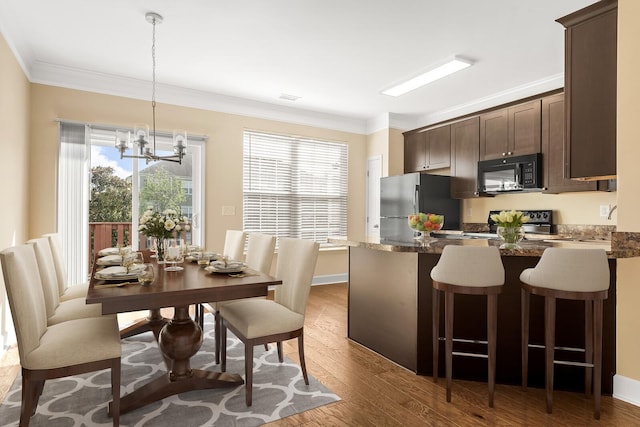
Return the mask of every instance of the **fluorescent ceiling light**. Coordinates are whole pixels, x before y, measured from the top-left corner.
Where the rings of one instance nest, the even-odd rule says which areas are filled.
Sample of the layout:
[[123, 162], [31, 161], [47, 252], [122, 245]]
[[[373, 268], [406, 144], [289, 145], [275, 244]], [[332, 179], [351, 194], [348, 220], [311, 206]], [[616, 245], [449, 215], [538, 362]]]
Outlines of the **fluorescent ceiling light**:
[[472, 62], [455, 57], [444, 64], [429, 70], [419, 75], [404, 82], [382, 91], [383, 94], [393, 96], [400, 96], [413, 90], [468, 67], [472, 65]]

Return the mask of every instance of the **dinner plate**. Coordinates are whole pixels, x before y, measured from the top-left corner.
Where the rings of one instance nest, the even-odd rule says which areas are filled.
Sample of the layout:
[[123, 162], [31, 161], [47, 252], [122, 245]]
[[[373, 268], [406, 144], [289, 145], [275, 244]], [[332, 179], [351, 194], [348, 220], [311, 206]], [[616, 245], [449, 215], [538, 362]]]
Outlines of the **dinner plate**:
[[95, 273], [94, 277], [99, 280], [111, 281], [116, 280], [128, 280], [136, 278], [143, 271], [143, 266], [138, 267], [134, 266], [130, 272], [127, 272], [125, 267], [117, 266], [111, 266], [98, 271]]
[[243, 272], [247, 267], [241, 263], [236, 265], [231, 265], [227, 267], [223, 267], [212, 265], [205, 267], [205, 270], [211, 273], [223, 273], [221, 274], [238, 273]]

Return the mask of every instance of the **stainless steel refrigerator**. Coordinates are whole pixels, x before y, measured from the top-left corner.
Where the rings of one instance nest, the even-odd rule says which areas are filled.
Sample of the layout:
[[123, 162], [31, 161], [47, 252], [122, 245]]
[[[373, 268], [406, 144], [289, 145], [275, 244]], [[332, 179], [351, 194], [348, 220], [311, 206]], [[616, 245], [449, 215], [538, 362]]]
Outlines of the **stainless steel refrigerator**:
[[450, 189], [450, 177], [444, 176], [415, 173], [381, 178], [380, 186], [381, 190], [380, 201], [380, 238], [385, 241], [412, 242], [415, 232], [408, 227], [408, 215], [419, 212], [445, 215], [445, 221], [443, 229], [454, 230], [459, 230], [461, 222], [460, 214], [461, 208], [461, 201], [457, 199], [452, 199]]

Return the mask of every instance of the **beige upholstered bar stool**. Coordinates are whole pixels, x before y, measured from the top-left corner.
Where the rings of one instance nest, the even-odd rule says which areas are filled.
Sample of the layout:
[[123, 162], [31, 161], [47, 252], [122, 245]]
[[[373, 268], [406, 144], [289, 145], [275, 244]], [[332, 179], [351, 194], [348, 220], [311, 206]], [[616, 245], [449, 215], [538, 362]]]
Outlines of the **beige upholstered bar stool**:
[[521, 299], [522, 357], [522, 385], [526, 390], [528, 375], [529, 315], [530, 294], [539, 295], [545, 297], [545, 372], [546, 408], [548, 413], [552, 413], [552, 401], [554, 366], [555, 339], [555, 329], [556, 299], [585, 300], [585, 363], [563, 361], [560, 363], [586, 367], [585, 384], [586, 394], [590, 393], [593, 374], [594, 419], [600, 419], [602, 355], [602, 335], [603, 301], [607, 299], [610, 282], [610, 272], [606, 252], [600, 249], [547, 248], [536, 266], [524, 270], [519, 277], [522, 283]]
[[[488, 367], [489, 406], [494, 407], [495, 368], [496, 363], [497, 317], [497, 295], [501, 293], [505, 278], [505, 274], [498, 247], [457, 246], [448, 244], [444, 249], [438, 262], [431, 272], [433, 284], [433, 378], [437, 382], [438, 372], [439, 339], [439, 321], [440, 291], [445, 293], [445, 351], [446, 373], [446, 396], [447, 402], [451, 402], [452, 364], [452, 356], [488, 357]], [[453, 352], [454, 294], [487, 295], [487, 341], [477, 342], [487, 344], [487, 354], [471, 353], [459, 353]]]

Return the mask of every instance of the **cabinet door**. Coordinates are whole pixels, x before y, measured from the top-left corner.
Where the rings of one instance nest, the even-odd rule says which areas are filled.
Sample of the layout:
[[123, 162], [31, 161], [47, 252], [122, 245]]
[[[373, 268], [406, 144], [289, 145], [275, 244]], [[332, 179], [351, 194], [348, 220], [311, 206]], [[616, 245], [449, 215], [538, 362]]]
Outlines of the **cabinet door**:
[[509, 144], [507, 152], [507, 156], [516, 156], [539, 153], [541, 149], [541, 101], [540, 99], [511, 107], [508, 108], [509, 124]]
[[477, 186], [477, 164], [479, 157], [480, 117], [474, 117], [451, 125], [452, 151], [452, 162], [451, 173], [452, 177], [451, 186], [451, 193], [453, 198], [470, 198], [476, 196]]
[[488, 160], [503, 157], [507, 155], [509, 143], [509, 133], [508, 128], [509, 124], [507, 108], [480, 115], [480, 160]]
[[566, 141], [569, 163], [569, 178], [602, 179], [614, 178], [616, 174], [616, 128], [617, 20], [617, 0], [602, 0], [557, 20], [566, 27], [565, 36], [565, 88], [567, 137]]
[[450, 167], [451, 161], [451, 125], [446, 125], [428, 131], [427, 134], [426, 157], [426, 168], [431, 169], [446, 168]]
[[568, 160], [565, 154], [564, 146], [565, 124], [564, 95], [563, 93], [551, 96], [542, 99], [542, 139], [543, 169], [543, 185], [548, 189], [544, 192], [553, 193], [588, 191], [593, 191], [597, 190], [597, 181], [588, 182], [573, 180], [565, 178], [565, 172], [568, 165]]
[[420, 132], [416, 133], [405, 135], [404, 158], [404, 173], [419, 172], [426, 169], [426, 132]]

